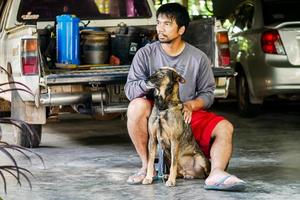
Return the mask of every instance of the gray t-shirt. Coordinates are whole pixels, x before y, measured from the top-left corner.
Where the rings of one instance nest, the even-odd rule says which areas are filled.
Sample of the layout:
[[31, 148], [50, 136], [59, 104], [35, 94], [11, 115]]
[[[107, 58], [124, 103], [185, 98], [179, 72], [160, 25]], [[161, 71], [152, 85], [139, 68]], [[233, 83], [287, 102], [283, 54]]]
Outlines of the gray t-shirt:
[[203, 99], [205, 103], [205, 109], [211, 106], [213, 102], [214, 96], [215, 83], [213, 74], [208, 57], [202, 51], [187, 43], [182, 53], [177, 56], [169, 56], [163, 50], [159, 41], [157, 41], [142, 48], [137, 52], [132, 62], [125, 87], [125, 92], [128, 99], [131, 100], [138, 97], [142, 97], [146, 95], [148, 91], [145, 82], [148, 78], [151, 75], [158, 69], [164, 66], [174, 67], [178, 73], [179, 73], [185, 78], [186, 82], [185, 84], [180, 84], [179, 88], [180, 98], [183, 102], [194, 99], [199, 98]]

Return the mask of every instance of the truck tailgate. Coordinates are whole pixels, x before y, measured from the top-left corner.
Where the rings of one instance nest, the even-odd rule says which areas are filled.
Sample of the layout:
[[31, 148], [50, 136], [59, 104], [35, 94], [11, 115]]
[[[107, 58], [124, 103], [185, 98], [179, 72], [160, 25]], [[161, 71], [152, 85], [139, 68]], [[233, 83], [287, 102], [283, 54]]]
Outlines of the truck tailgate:
[[46, 75], [45, 78], [45, 82], [47, 85], [68, 84], [78, 84], [85, 83], [98, 82], [102, 83], [121, 82], [125, 83], [126, 81], [130, 65], [123, 65], [119, 66], [107, 66], [91, 67], [90, 69], [76, 70], [60, 70], [59, 73]]
[[[105, 83], [120, 82], [125, 84], [130, 66], [131, 65], [122, 65], [120, 66], [106, 66], [92, 67], [88, 70], [61, 70], [60, 73], [47, 75], [45, 77], [45, 82], [47, 85], [68, 84], [93, 83], [92, 82]], [[233, 69], [228, 67], [229, 68], [222, 68], [212, 67], [213, 72], [215, 77], [233, 77], [235, 73]]]

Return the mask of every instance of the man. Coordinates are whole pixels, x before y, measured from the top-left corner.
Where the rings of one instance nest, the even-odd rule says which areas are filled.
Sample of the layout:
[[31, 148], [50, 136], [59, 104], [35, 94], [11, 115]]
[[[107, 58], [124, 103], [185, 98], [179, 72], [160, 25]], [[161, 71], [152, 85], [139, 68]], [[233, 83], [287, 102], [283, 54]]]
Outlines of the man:
[[204, 110], [210, 107], [213, 103], [215, 84], [213, 74], [209, 64], [209, 60], [205, 54], [200, 50], [183, 41], [182, 36], [188, 27], [189, 21], [189, 16], [186, 8], [176, 3], [170, 3], [161, 6], [157, 11], [157, 23], [156, 28], [159, 41], [147, 45], [138, 51], [133, 60], [125, 87], [125, 91], [127, 96], [130, 101], [127, 114], [128, 118], [127, 125], [129, 134], [139, 156], [142, 162], [142, 166], [139, 171], [128, 178], [127, 183], [132, 184], [140, 184], [145, 177], [147, 168], [147, 148], [148, 142], [147, 121], [152, 109], [152, 102], [145, 97], [149, 91], [145, 83], [148, 77], [158, 69], [164, 66], [174, 67], [186, 80], [186, 84], [180, 84], [180, 98], [184, 103], [183, 114], [185, 122], [191, 124], [192, 130], [196, 140], [203, 152], [211, 161], [211, 173], [205, 181], [205, 188], [219, 190], [239, 190], [245, 188], [245, 182], [235, 176], [229, 174], [225, 171], [232, 153], [232, 141], [233, 127], [231, 123], [222, 117], [210, 112]]

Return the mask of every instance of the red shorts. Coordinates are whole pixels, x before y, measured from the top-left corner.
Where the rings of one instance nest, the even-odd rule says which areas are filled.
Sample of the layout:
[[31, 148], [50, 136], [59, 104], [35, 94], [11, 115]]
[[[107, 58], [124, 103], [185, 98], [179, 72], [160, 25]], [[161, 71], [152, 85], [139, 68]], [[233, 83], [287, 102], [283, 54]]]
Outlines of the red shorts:
[[199, 111], [194, 111], [192, 114], [191, 126], [193, 134], [195, 138], [201, 149], [207, 158], [210, 158], [211, 138], [212, 133], [217, 124], [225, 118], [221, 116], [219, 116], [211, 112], [201, 110]]

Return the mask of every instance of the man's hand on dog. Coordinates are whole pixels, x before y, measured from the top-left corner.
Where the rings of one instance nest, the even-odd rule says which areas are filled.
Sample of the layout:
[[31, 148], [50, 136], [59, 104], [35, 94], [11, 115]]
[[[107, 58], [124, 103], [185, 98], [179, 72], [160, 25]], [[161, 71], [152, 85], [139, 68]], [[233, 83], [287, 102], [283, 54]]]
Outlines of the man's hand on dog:
[[205, 103], [203, 99], [199, 98], [193, 100], [191, 100], [184, 102], [183, 107], [184, 105], [182, 112], [183, 112], [184, 120], [186, 123], [190, 123], [191, 122], [192, 112], [195, 111], [202, 109], [203, 109]]
[[188, 103], [184, 103], [183, 105], [183, 109], [182, 110], [185, 123], [189, 123], [188, 124], [191, 122], [192, 114], [192, 110], [193, 112], [192, 107], [192, 105]]

